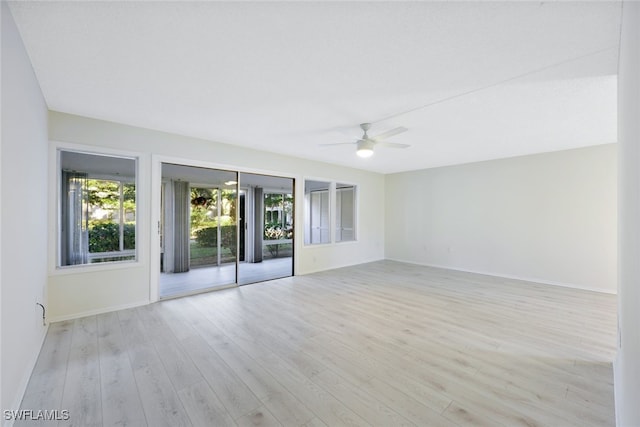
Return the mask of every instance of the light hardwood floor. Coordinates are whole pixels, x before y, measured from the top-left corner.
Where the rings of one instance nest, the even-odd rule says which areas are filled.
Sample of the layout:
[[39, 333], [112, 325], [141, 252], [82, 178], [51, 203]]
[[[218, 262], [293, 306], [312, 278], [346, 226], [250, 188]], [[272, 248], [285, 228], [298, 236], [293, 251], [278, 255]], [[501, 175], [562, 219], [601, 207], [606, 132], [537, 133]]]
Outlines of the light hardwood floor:
[[612, 361], [615, 351], [616, 296], [385, 261], [160, 302], [149, 306], [52, 324], [24, 398], [22, 409], [69, 409], [70, 419], [53, 425], [68, 426], [255, 426], [417, 425], [422, 426], [614, 426]]

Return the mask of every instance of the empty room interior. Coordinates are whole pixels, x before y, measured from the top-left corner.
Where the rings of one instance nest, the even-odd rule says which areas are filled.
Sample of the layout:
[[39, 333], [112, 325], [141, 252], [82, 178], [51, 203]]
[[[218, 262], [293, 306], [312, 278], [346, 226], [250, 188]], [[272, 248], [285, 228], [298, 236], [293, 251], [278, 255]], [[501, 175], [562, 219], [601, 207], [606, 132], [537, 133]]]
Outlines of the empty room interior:
[[639, 1], [363, 2], [1, 1], [1, 61], [0, 365], [2, 425], [113, 426], [640, 426], [640, 29]]

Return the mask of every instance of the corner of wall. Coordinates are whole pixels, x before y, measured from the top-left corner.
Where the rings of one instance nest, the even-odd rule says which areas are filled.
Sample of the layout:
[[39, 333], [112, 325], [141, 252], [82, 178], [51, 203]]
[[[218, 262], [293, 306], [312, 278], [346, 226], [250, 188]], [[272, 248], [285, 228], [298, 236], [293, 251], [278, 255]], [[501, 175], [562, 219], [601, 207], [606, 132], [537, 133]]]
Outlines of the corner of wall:
[[632, 1], [621, 1], [622, 12], [619, 65], [618, 70], [618, 126], [619, 148], [618, 156], [620, 165], [618, 215], [619, 215], [618, 244], [619, 275], [618, 280], [618, 351], [614, 366], [614, 382], [615, 408], [617, 425], [627, 427], [640, 425], [640, 406], [637, 399], [640, 394], [640, 331], [638, 327], [640, 320], [640, 289], [637, 285], [640, 280], [640, 267], [637, 260], [640, 255], [640, 222], [637, 215], [640, 208], [638, 171], [640, 155], [640, 127], [637, 119], [640, 112], [640, 23], [640, 3]]
[[617, 426], [622, 426], [621, 422], [618, 409], [621, 402], [618, 389], [615, 385], [619, 383], [620, 381], [619, 356], [620, 354], [619, 350], [618, 350], [612, 364], [613, 369], [614, 391], [614, 402], [615, 424]]
[[[44, 302], [47, 283], [46, 258], [47, 225], [40, 215], [46, 210], [47, 135], [48, 109], [31, 63], [7, 2], [3, 0], [1, 5], [2, 75], [2, 135], [0, 180], [3, 207], [0, 219], [2, 263], [1, 278], [2, 283], [1, 316], [2, 337], [1, 350], [2, 389], [0, 404], [3, 410], [18, 409], [41, 348], [47, 329], [41, 322], [41, 313], [35, 302]], [[29, 188], [29, 209], [11, 209], [11, 207], [24, 205], [24, 188]], [[20, 185], [15, 185], [16, 177], [21, 177]]]

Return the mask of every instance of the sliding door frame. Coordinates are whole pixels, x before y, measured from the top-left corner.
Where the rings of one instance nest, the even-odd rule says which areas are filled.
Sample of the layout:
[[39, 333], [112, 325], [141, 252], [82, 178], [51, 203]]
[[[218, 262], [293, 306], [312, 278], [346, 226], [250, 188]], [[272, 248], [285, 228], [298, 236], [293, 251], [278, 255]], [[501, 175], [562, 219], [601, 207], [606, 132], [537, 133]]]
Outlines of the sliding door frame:
[[[245, 207], [245, 224], [249, 223], [248, 218], [252, 218], [250, 222], [255, 224], [255, 195], [249, 198], [250, 188], [243, 185], [242, 174], [250, 174], [256, 176], [262, 176], [274, 178], [291, 179], [291, 192], [283, 192], [282, 190], [268, 187], [261, 187], [266, 192], [261, 196], [264, 201], [264, 194], [290, 194], [293, 198], [292, 212], [291, 212], [293, 223], [293, 233], [291, 241], [292, 250], [291, 263], [291, 275], [282, 277], [290, 277], [295, 275], [296, 247], [296, 231], [297, 227], [296, 208], [296, 202], [298, 198], [296, 192], [296, 183], [297, 179], [295, 176], [274, 172], [269, 173], [263, 172], [255, 172], [241, 171], [238, 175], [239, 194], [244, 189], [246, 190]], [[255, 247], [253, 243], [250, 245], [247, 236], [252, 233], [245, 233], [245, 263], [247, 260], [247, 253], [249, 246], [255, 251]], [[238, 285], [242, 286], [258, 282], [249, 282], [240, 284], [240, 258], [238, 253], [238, 260], [237, 277]], [[249, 199], [253, 199], [253, 205], [248, 203]], [[262, 208], [263, 222], [264, 220], [264, 207]], [[253, 226], [253, 233], [258, 232]], [[240, 224], [239, 217], [238, 219], [238, 227]], [[251, 209], [252, 215], [248, 214]], [[275, 279], [265, 279], [267, 280], [276, 280]], [[236, 211], [240, 212], [240, 208]], [[240, 247], [238, 240], [238, 248]], [[240, 236], [240, 231], [237, 236]]]
[[[240, 174], [244, 173], [279, 177], [293, 179], [293, 191], [294, 199], [293, 214], [295, 230], [297, 196], [295, 192], [296, 188], [296, 175], [270, 170], [246, 168], [234, 165], [203, 161], [173, 156], [155, 154], [151, 155], [151, 194], [150, 201], [151, 207], [150, 233], [149, 292], [149, 302], [156, 302], [160, 300], [159, 292], [160, 286], [160, 257], [161, 251], [160, 240], [161, 214], [162, 210], [161, 199], [162, 171], [162, 164], [166, 163], [211, 169], [223, 170], [237, 173], [238, 179], [236, 190], [238, 205], [236, 209], [236, 227], [239, 227]], [[292, 244], [292, 275], [296, 275], [295, 260], [296, 251], [295, 244]], [[236, 283], [229, 286], [238, 287], [238, 274], [239, 256], [236, 252], [236, 264], [235, 271]], [[236, 232], [236, 247], [239, 251], [240, 233]], [[203, 293], [209, 291], [205, 289]]]

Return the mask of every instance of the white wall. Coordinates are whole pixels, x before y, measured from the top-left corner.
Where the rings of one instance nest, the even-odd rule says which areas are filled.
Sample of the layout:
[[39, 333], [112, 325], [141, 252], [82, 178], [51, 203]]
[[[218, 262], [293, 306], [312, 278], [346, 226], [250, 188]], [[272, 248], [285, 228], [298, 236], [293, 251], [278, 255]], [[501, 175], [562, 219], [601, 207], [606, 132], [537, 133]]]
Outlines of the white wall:
[[42, 326], [42, 312], [36, 305], [36, 301], [45, 303], [47, 226], [46, 222], [47, 142], [47, 108], [27, 55], [7, 4], [2, 1], [2, 73], [1, 84], [2, 124], [1, 185], [2, 207], [0, 227], [2, 235], [1, 302], [1, 386], [2, 392], [1, 409], [17, 409], [40, 348], [46, 328]]
[[619, 209], [619, 278], [618, 293], [619, 343], [618, 357], [614, 369], [617, 425], [623, 427], [640, 426], [640, 344], [640, 3], [628, 1], [623, 3], [623, 15], [619, 69], [618, 104], [619, 164], [620, 162], [619, 193], [620, 200]]
[[[152, 166], [160, 159], [178, 158], [192, 164], [226, 168], [249, 172], [268, 172], [296, 178], [296, 248], [295, 267], [296, 275], [383, 259], [384, 252], [384, 176], [379, 174], [208, 141], [50, 111], [49, 120], [49, 136], [53, 147], [57, 142], [80, 144], [97, 149], [133, 151], [139, 153], [142, 161], [140, 172], [142, 179], [140, 193], [146, 197], [160, 185], [157, 177], [152, 177]], [[94, 267], [76, 268], [62, 272], [55, 270], [54, 256], [50, 257], [49, 294], [51, 316], [58, 319], [99, 312], [120, 307], [144, 303], [150, 299], [151, 268], [156, 265], [150, 258], [152, 243], [156, 248], [156, 236], [149, 232], [153, 228], [151, 218], [159, 212], [150, 208], [150, 200], [145, 198], [138, 215], [139, 227], [147, 232], [139, 249], [142, 258], [137, 264], [104, 270]], [[303, 180], [307, 177], [358, 184], [359, 207], [358, 242], [311, 247], [303, 245]], [[55, 200], [51, 200], [49, 207], [49, 251], [54, 255], [56, 242], [55, 229]], [[55, 160], [50, 152], [50, 180], [55, 177]], [[51, 190], [55, 192], [55, 182], [51, 181]]]
[[416, 263], [610, 292], [616, 292], [617, 227], [616, 188], [617, 169], [615, 144], [388, 175], [386, 179], [386, 216], [385, 236], [387, 258]]

